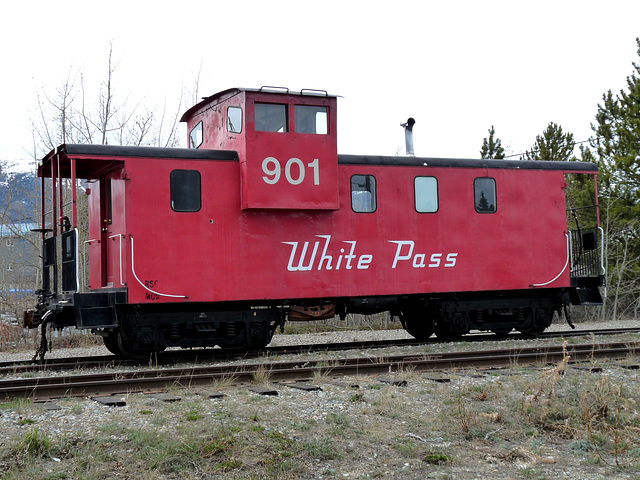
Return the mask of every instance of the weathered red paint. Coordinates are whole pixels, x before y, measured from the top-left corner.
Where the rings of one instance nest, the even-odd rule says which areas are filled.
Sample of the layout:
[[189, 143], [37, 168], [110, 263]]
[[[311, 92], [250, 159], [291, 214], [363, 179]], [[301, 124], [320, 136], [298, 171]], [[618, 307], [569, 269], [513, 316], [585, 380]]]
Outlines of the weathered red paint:
[[[567, 165], [567, 169], [522, 168], [494, 163], [449, 163], [393, 165], [392, 160], [365, 162], [337, 161], [336, 97], [232, 89], [210, 97], [183, 115], [189, 130], [203, 121], [202, 149], [234, 150], [238, 155], [224, 160], [198, 159], [193, 156], [141, 156], [68, 153], [60, 166], [54, 161], [45, 161], [38, 174], [56, 176], [56, 167], [64, 174], [69, 159], [76, 160], [78, 178], [90, 178], [89, 214], [90, 290], [127, 289], [129, 303], [254, 301], [517, 290], [569, 287], [564, 173], [596, 173]], [[202, 206], [198, 212], [175, 212], [170, 203], [170, 175], [173, 170], [197, 170], [201, 174]], [[288, 133], [256, 131], [253, 112], [257, 103], [286, 104], [290, 116]], [[350, 184], [353, 175], [373, 175], [377, 182], [377, 210], [371, 213], [356, 213], [352, 210]], [[308, 134], [295, 131], [295, 105], [327, 108], [327, 134]], [[438, 212], [417, 213], [414, 204], [414, 179], [420, 175], [438, 178]], [[496, 180], [497, 208], [495, 214], [477, 213], [474, 204], [474, 179], [487, 176]], [[229, 132], [226, 117], [229, 106], [243, 108], [242, 131]], [[300, 165], [307, 169], [303, 180]]]
[[[183, 117], [189, 132], [201, 121], [204, 125], [203, 144], [198, 148], [237, 150], [240, 160], [241, 209], [334, 210], [339, 207], [337, 173], [336, 97], [325, 95], [303, 95], [290, 93], [231, 89], [208, 98], [191, 108]], [[255, 124], [255, 104], [281, 105], [287, 108], [287, 132], [257, 131]], [[296, 131], [296, 106], [313, 106], [327, 108], [327, 134], [309, 134]], [[227, 127], [227, 111], [228, 107], [241, 107], [243, 114], [241, 131], [231, 133]], [[277, 178], [264, 172], [278, 170]]]
[[[106, 249], [92, 244], [92, 253], [104, 252], [107, 256], [109, 286], [117, 287], [122, 238], [122, 267], [131, 303], [175, 301], [218, 301], [264, 299], [311, 298], [436, 292], [528, 289], [530, 285], [550, 281], [562, 271], [567, 255], [563, 173], [556, 171], [429, 168], [343, 165], [339, 166], [340, 208], [335, 211], [242, 211], [240, 201], [241, 174], [239, 162], [166, 160], [138, 158], [126, 160], [122, 173], [127, 180], [117, 179], [112, 191], [115, 214], [107, 234]], [[198, 212], [174, 212], [169, 203], [168, 178], [174, 168], [198, 169], [202, 176], [202, 209]], [[372, 214], [353, 213], [350, 203], [350, 177], [354, 174], [374, 174], [378, 180], [378, 210]], [[413, 177], [427, 175], [439, 178], [440, 210], [431, 214], [417, 213], [414, 208]], [[479, 214], [474, 210], [473, 179], [486, 176], [497, 178], [498, 210], [493, 214]], [[167, 296], [151, 294], [131, 274], [132, 236], [134, 240], [135, 270], [140, 282]], [[92, 255], [92, 288], [100, 270], [101, 255]], [[550, 287], [569, 286], [568, 269]], [[92, 192], [91, 212], [99, 200]], [[307, 241], [308, 247], [304, 259], [300, 256]]]

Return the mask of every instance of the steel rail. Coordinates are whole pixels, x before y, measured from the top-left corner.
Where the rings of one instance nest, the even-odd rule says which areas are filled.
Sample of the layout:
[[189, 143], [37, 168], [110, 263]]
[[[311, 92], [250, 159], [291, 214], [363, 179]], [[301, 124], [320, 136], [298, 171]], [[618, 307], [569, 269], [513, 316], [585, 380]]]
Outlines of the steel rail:
[[[165, 352], [158, 354], [152, 358], [154, 364], [163, 366], [182, 361], [231, 360], [242, 358], [256, 358], [264, 354], [273, 355], [307, 353], [327, 351], [338, 351], [354, 349], [360, 350], [391, 347], [415, 346], [442, 343], [447, 343], [434, 337], [426, 341], [421, 341], [414, 339], [405, 339], [362, 341], [266, 347], [264, 350], [252, 353], [227, 351], [220, 349], [203, 349], [185, 350]], [[9, 362], [0, 362], [0, 376], [31, 372], [38, 372], [62, 370], [131, 366], [138, 366], [148, 364], [150, 359], [120, 359], [112, 355], [102, 355], [89, 357], [71, 357], [55, 359], [47, 359], [43, 362], [38, 363], [28, 360]], [[539, 339], [564, 338], [593, 335], [600, 336], [633, 333], [640, 333], [640, 328], [631, 327], [620, 329], [602, 329], [594, 330], [547, 332], [535, 337]], [[503, 341], [508, 340], [528, 339], [532, 338], [515, 333], [499, 339], [495, 334], [474, 334], [463, 337], [461, 342]]]
[[253, 382], [258, 372], [264, 372], [271, 381], [294, 380], [307, 380], [318, 374], [336, 376], [386, 374], [391, 372], [412, 371], [420, 372], [469, 368], [482, 368], [515, 365], [538, 365], [542, 363], [557, 363], [566, 358], [572, 362], [578, 362], [634, 356], [640, 349], [640, 342], [616, 342], [609, 344], [592, 344], [564, 346], [530, 347], [512, 349], [373, 357], [333, 360], [329, 366], [323, 360], [244, 364], [120, 372], [51, 377], [0, 380], [0, 402], [16, 397], [24, 397], [41, 400], [65, 397], [92, 396], [121, 393], [155, 392], [162, 391], [173, 385], [187, 388], [222, 381], [230, 381], [235, 384]]

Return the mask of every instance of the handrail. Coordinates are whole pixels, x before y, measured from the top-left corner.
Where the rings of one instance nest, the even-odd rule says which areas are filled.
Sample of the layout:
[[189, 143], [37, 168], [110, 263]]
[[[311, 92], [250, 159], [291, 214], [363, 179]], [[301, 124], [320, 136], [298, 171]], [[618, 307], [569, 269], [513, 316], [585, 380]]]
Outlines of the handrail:
[[188, 298], [187, 296], [183, 295], [166, 294], [155, 291], [149, 288], [141, 282], [137, 275], [135, 271], [134, 250], [134, 239], [131, 235], [131, 270], [134, 277], [143, 288], [148, 291], [156, 295], [165, 297], [178, 298]]
[[[599, 226], [598, 229], [601, 233], [601, 256], [600, 260], [601, 264], [600, 266], [601, 270], [601, 275], [604, 276], [606, 275], [606, 271], [604, 257], [604, 236], [605, 234], [603, 228]], [[607, 295], [607, 286], [606, 279], [605, 277], [604, 286], [604, 296], [606, 299]]]
[[[288, 94], [289, 92], [289, 88], [285, 87], [273, 86], [261, 86], [259, 90], [260, 92], [264, 92], [277, 93], [277, 91], [284, 91], [284, 93]], [[270, 91], [268, 90], [266, 89], [270, 89]]]
[[554, 278], [551, 280], [547, 282], [538, 284], [531, 284], [530, 287], [540, 287], [548, 285], [552, 283], [558, 279], [566, 270], [568, 265], [569, 265], [570, 255], [570, 236], [565, 231], [565, 235], [567, 239], [567, 258], [564, 266], [560, 273]]
[[115, 234], [108, 237], [110, 239], [115, 239], [116, 237], [120, 237], [119, 254], [119, 265], [120, 281], [120, 285], [122, 286], [126, 285], [123, 283], [123, 261], [122, 254], [123, 250], [122, 247], [123, 235], [119, 233], [120, 234]]
[[601, 266], [600, 264], [601, 271], [601, 275], [606, 275], [606, 269], [604, 265], [604, 231], [602, 227], [597, 227], [601, 234], [601, 248], [600, 246], [601, 254]]
[[74, 243], [75, 245], [75, 253], [74, 251], [75, 259], [75, 270], [76, 288], [76, 292], [80, 292], [79, 271], [78, 259], [79, 247], [78, 243], [79, 237], [79, 232], [77, 227], [73, 229], [75, 237]]
[[328, 91], [319, 89], [313, 89], [305, 88], [300, 91], [301, 95], [305, 95], [305, 92], [308, 92], [307, 95], [316, 96], [323, 96], [327, 97], [329, 96]]
[[89, 245], [94, 242], [98, 242], [99, 244], [100, 240], [98, 239], [91, 239], [83, 242], [83, 256], [82, 260], [83, 266], [83, 279], [84, 287], [81, 292], [85, 292], [87, 290], [86, 285], [86, 245], [89, 244]]

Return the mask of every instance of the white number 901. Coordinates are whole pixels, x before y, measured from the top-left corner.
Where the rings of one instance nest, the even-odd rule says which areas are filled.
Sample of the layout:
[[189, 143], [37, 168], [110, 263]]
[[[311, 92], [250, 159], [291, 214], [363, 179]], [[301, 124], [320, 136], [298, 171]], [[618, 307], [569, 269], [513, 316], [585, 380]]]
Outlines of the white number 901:
[[[292, 185], [299, 185], [305, 180], [305, 165], [299, 158], [292, 158], [287, 161], [284, 169], [285, 177], [288, 183]], [[278, 183], [281, 177], [282, 169], [280, 162], [275, 157], [266, 157], [262, 163], [262, 169], [265, 176], [262, 177], [265, 182], [272, 185]], [[314, 185], [319, 185], [319, 159], [314, 159], [314, 161], [306, 165], [313, 170], [313, 177]], [[292, 168], [295, 164], [296, 168], [292, 172]]]

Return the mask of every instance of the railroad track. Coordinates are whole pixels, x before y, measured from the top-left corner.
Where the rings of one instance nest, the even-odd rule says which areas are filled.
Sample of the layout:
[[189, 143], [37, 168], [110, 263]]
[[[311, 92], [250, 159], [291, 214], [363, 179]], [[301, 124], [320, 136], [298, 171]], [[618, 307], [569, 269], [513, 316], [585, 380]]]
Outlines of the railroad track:
[[[205, 349], [170, 351], [159, 354], [151, 358], [141, 359], [120, 359], [112, 355], [85, 357], [72, 357], [53, 359], [47, 359], [43, 362], [36, 362], [29, 360], [9, 362], [0, 362], [0, 376], [21, 374], [31, 372], [38, 372], [100, 368], [114, 368], [147, 365], [151, 362], [157, 366], [166, 366], [182, 362], [225, 361], [243, 358], [257, 358], [264, 355], [270, 356], [286, 354], [295, 354], [328, 351], [344, 351], [353, 349], [362, 350], [381, 348], [411, 346], [446, 343], [433, 337], [427, 341], [419, 341], [415, 339], [403, 339], [312, 344], [268, 347], [259, 352], [248, 353], [244, 352], [235, 353], [218, 349]], [[540, 339], [565, 338], [594, 335], [599, 336], [605, 336], [630, 333], [640, 333], [640, 328], [622, 328], [620, 329], [572, 330], [552, 332], [546, 332], [535, 338]], [[531, 338], [518, 333], [513, 333], [502, 338], [492, 334], [478, 334], [465, 336], [462, 341], [469, 342], [499, 341]]]
[[0, 380], [0, 401], [6, 401], [17, 396], [42, 401], [65, 397], [103, 396], [126, 393], [149, 393], [165, 391], [169, 386], [189, 388], [213, 385], [217, 381], [236, 384], [251, 383], [259, 376], [266, 377], [272, 382], [287, 381], [306, 381], [319, 374], [337, 377], [352, 375], [396, 374], [409, 371], [414, 372], [443, 371], [454, 369], [500, 367], [516, 365], [538, 365], [561, 362], [568, 354], [571, 362], [591, 362], [602, 359], [616, 359], [636, 356], [640, 350], [640, 342], [617, 342], [597, 345], [591, 344], [560, 346], [529, 347], [513, 349], [392, 356], [372, 358], [351, 358], [332, 360], [328, 365], [326, 361], [297, 361], [218, 366], [196, 366], [188, 368], [174, 368], [33, 378], [10, 379]]

